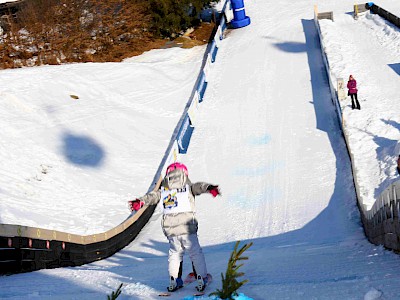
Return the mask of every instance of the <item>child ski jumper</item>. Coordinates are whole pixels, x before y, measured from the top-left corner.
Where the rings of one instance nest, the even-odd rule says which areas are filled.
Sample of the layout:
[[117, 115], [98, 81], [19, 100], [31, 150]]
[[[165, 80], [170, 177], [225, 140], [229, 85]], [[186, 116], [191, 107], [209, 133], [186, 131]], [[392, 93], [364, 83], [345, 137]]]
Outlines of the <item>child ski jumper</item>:
[[169, 242], [170, 247], [169, 252], [169, 266], [170, 284], [167, 291], [174, 291], [183, 287], [182, 272], [183, 255], [187, 249], [196, 275], [197, 283], [197, 289], [202, 292], [207, 284], [207, 270], [204, 255], [197, 236], [198, 226], [198, 222], [195, 216], [195, 196], [205, 193], [211, 193], [214, 198], [220, 194], [218, 186], [203, 182], [191, 183], [188, 177], [188, 171], [185, 165], [177, 162], [168, 166], [165, 177], [163, 179], [160, 190], [150, 192], [144, 196], [129, 202], [132, 211], [138, 211], [144, 204], [151, 205], [157, 204], [161, 198], [163, 205], [163, 215], [161, 223], [163, 231]]

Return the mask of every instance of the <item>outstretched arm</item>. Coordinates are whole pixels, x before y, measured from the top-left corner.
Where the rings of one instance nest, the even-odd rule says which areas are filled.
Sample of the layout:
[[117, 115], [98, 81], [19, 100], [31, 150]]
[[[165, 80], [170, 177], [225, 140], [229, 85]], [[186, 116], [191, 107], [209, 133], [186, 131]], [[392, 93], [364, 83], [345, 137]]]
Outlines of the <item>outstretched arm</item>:
[[158, 189], [158, 191], [153, 191], [141, 197], [134, 200], [128, 201], [128, 205], [131, 211], [137, 211], [141, 208], [146, 204], [147, 205], [157, 204], [161, 197], [161, 193]]
[[144, 202], [144, 204], [149, 205], [157, 204], [159, 201], [161, 197], [161, 193], [160, 190], [156, 190], [158, 191], [153, 191], [137, 199]]
[[219, 188], [218, 185], [213, 185], [208, 183], [202, 182], [198, 182], [191, 185], [191, 189], [194, 196], [199, 195], [205, 193], [210, 193], [215, 197], [220, 194]]

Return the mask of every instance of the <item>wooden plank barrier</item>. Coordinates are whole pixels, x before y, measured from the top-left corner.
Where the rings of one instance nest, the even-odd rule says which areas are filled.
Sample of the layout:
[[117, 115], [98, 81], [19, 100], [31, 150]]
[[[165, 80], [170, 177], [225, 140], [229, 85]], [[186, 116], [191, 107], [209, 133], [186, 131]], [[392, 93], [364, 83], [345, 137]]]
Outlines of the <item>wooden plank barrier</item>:
[[354, 19], [357, 19], [359, 14], [365, 12], [369, 10], [369, 8], [367, 4], [354, 4], [354, 15], [353, 13]]
[[[116, 227], [102, 233], [87, 235], [83, 235], [73, 234], [65, 232], [25, 226], [20, 225], [0, 224], [0, 274], [8, 274], [32, 271], [47, 268], [52, 268], [70, 266], [77, 266], [109, 257], [126, 246], [131, 243], [148, 221], [154, 212], [156, 205], [145, 206]], [[162, 177], [160, 177], [154, 189], [155, 190], [160, 188]]]
[[330, 19], [330, 20], [334, 21], [333, 14], [333, 12], [318, 12], [318, 8], [317, 5], [314, 5], [314, 20], [326, 19]]
[[317, 20], [325, 19], [329, 19], [333, 21], [334, 21], [333, 14], [332, 10], [331, 12], [326, 12], [318, 13], [317, 18], [319, 19]]
[[370, 11], [376, 14], [377, 14], [388, 21], [400, 28], [400, 18], [393, 14], [378, 6], [374, 4], [370, 5], [372, 6], [369, 6]]

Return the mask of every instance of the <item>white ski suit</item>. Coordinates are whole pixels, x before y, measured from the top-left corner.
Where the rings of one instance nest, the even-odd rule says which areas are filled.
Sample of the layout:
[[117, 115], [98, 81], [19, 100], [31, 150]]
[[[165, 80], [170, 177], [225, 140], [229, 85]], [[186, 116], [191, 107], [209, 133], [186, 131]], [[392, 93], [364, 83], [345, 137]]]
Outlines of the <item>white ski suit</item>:
[[147, 205], [157, 204], [161, 199], [163, 202], [163, 215], [161, 223], [163, 231], [169, 241], [170, 246], [169, 253], [169, 274], [175, 278], [182, 277], [181, 265], [183, 260], [183, 256], [186, 249], [188, 252], [196, 273], [200, 275], [204, 278], [207, 276], [207, 270], [204, 255], [197, 236], [198, 227], [198, 223], [195, 217], [195, 196], [208, 192], [207, 190], [209, 183], [200, 182], [192, 184], [186, 174], [180, 169], [175, 169], [166, 175], [162, 182], [160, 190], [151, 192], [144, 196], [137, 199], [142, 201]]

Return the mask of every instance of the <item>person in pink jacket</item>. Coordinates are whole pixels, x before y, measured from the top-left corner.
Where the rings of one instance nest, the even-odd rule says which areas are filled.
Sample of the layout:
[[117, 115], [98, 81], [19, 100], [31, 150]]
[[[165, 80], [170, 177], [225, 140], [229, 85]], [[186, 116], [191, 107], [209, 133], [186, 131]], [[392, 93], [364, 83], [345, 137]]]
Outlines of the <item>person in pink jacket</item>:
[[357, 87], [357, 83], [355, 79], [354, 79], [352, 75], [350, 75], [349, 78], [349, 80], [347, 84], [348, 91], [348, 95], [351, 97], [352, 105], [352, 109], [356, 108], [360, 110], [360, 105], [358, 99], [357, 93], [358, 93]]

